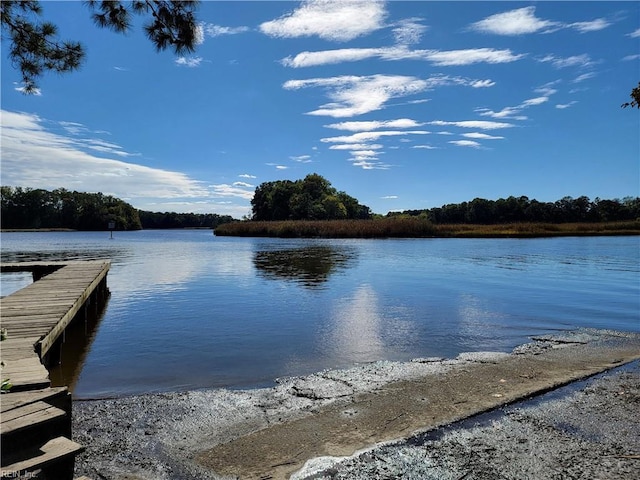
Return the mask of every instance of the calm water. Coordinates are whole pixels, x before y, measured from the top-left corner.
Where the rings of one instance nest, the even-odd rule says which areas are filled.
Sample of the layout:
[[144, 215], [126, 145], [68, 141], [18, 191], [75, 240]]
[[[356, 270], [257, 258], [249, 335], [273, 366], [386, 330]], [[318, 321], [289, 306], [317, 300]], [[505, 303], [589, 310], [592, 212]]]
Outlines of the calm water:
[[[291, 240], [214, 237], [209, 230], [116, 232], [112, 241], [106, 232], [2, 233], [2, 261], [101, 258], [113, 260], [108, 282], [112, 295], [98, 323], [77, 343], [68, 339], [60, 381], [74, 384], [74, 394], [81, 398], [209, 387], [248, 387], [269, 385], [276, 378], [383, 359], [400, 360], [429, 356], [452, 357], [463, 351], [486, 350], [507, 351], [534, 335], [581, 326], [640, 331], [640, 237], [607, 237], [540, 239]], [[2, 275], [2, 295], [31, 281], [29, 275]]]

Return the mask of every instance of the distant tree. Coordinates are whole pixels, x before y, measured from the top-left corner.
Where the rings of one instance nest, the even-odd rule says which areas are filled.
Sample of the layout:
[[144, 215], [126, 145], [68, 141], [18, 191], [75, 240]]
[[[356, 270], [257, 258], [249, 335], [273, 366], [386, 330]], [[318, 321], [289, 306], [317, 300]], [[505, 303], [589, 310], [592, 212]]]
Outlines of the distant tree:
[[[61, 73], [70, 72], [79, 68], [85, 56], [84, 47], [78, 41], [61, 41], [57, 39], [58, 28], [53, 23], [41, 20], [42, 9], [39, 1], [19, 1], [1, 0], [0, 5], [0, 20], [2, 31], [2, 40], [10, 42], [9, 57], [14, 67], [20, 71], [24, 85], [23, 92], [29, 94], [37, 93], [38, 87], [38, 79], [45, 73], [51, 71]], [[194, 51], [197, 44], [198, 31], [195, 13], [199, 2], [195, 0], [137, 0], [126, 3], [118, 0], [102, 1], [91, 0], [85, 2], [91, 11], [93, 20], [97, 26], [110, 29], [120, 33], [127, 33], [131, 28], [133, 15], [142, 15], [151, 17], [144, 26], [145, 33], [158, 51], [171, 48], [178, 54]]]
[[637, 87], [633, 88], [630, 95], [632, 101], [621, 104], [622, 108], [633, 107], [631, 108], [635, 107], [640, 109], [640, 82], [639, 82]]
[[287, 180], [261, 183], [256, 189], [252, 201], [252, 220], [304, 220], [352, 219], [371, 218], [371, 213], [369, 208], [361, 204], [354, 198], [343, 192], [338, 192], [327, 179], [315, 173], [306, 176], [303, 180], [294, 181]]
[[463, 202], [459, 204], [449, 204], [426, 210], [408, 210], [401, 212], [388, 212], [387, 217], [402, 216], [424, 216], [431, 222], [435, 224], [455, 224], [459, 223], [494, 224], [525, 222], [550, 222], [554, 223], [581, 222], [621, 221], [640, 219], [640, 197], [625, 197], [622, 201], [617, 199], [609, 200], [603, 200], [596, 198], [593, 202], [586, 196], [575, 198], [567, 196], [555, 202], [540, 202], [536, 200], [529, 200], [527, 196], [515, 197], [511, 196], [505, 199], [501, 198], [495, 201], [477, 198], [469, 202]]
[[16, 187], [4, 187], [0, 189], [1, 197], [1, 205], [0, 216], [2, 228], [16, 228], [20, 229], [43, 228], [66, 228], [78, 230], [106, 230], [109, 222], [115, 222], [117, 230], [136, 230], [141, 228], [141, 223], [137, 210], [127, 203], [117, 198], [99, 193], [70, 192], [64, 189], [57, 189], [53, 191]]

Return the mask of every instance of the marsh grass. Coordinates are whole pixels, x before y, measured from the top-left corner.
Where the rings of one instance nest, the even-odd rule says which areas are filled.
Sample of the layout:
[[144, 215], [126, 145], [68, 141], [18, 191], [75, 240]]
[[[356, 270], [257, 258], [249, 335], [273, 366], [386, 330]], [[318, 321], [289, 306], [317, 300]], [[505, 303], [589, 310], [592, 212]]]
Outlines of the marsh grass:
[[301, 220], [279, 221], [246, 221], [223, 224], [216, 228], [215, 235], [223, 236], [270, 237], [293, 238], [427, 238], [431, 237], [454, 238], [479, 238], [575, 236], [608, 235], [640, 235], [640, 221], [588, 223], [522, 223], [487, 225], [461, 224], [434, 224], [421, 217], [393, 217], [368, 220], [323, 220], [315, 221]]

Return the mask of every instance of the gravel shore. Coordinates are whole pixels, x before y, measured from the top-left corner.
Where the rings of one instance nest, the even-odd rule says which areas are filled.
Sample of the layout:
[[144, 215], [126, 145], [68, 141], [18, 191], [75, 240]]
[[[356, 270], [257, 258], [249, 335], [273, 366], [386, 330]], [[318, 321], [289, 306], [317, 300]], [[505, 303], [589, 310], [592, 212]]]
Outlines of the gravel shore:
[[[219, 479], [223, 478], [368, 479], [412, 478], [417, 479], [633, 478], [640, 467], [640, 364], [640, 335], [606, 331], [582, 330], [538, 338], [511, 353], [479, 352], [463, 354], [455, 359], [422, 358], [409, 362], [378, 362], [345, 370], [326, 371], [303, 377], [278, 379], [276, 387], [241, 391], [219, 389], [73, 402], [74, 439], [88, 448], [76, 463], [76, 474], [96, 479]], [[608, 372], [578, 383], [574, 381], [604, 371]], [[530, 399], [544, 390], [550, 393]]]

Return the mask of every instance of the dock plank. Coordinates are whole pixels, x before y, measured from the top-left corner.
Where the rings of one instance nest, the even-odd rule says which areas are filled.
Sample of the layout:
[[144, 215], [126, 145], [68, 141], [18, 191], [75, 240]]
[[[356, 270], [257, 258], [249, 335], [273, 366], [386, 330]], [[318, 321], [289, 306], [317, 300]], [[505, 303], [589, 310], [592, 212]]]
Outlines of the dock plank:
[[28, 264], [12, 264], [0, 263], [0, 271], [32, 271], [35, 282], [0, 300], [0, 327], [7, 330], [8, 338], [0, 343], [1, 377], [9, 380], [12, 385], [10, 394], [2, 395], [0, 429], [2, 452], [0, 459], [3, 475], [43, 470], [47, 478], [73, 478], [73, 458], [84, 448], [66, 437], [71, 437], [71, 396], [66, 388], [51, 388], [49, 374], [42, 362], [53, 345], [64, 333], [66, 328], [88, 303], [102, 302], [108, 294], [106, 278], [111, 263], [107, 261], [81, 261], [77, 262], [32, 262]]

